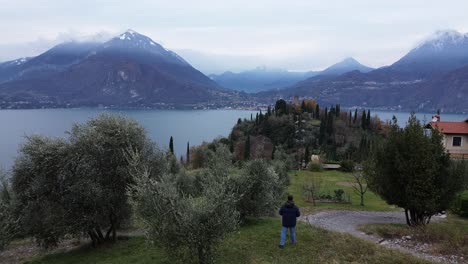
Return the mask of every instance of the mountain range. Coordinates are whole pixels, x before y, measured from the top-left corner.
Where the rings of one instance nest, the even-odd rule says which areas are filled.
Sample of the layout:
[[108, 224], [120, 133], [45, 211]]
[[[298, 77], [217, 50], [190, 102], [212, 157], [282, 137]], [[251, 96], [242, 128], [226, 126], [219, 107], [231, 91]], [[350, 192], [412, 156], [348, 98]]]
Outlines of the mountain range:
[[439, 31], [391, 65], [375, 69], [364, 66], [352, 58], [348, 58], [321, 71], [291, 72], [285, 70], [262, 68], [238, 73], [226, 72], [222, 74], [206, 76], [177, 54], [163, 47], [151, 39], [132, 30], [128, 30], [104, 43], [84, 42], [68, 42], [60, 44], [37, 56], [0, 63], [0, 108], [80, 107], [85, 106], [152, 108], [187, 108], [252, 107], [274, 103], [279, 98], [289, 99], [295, 96], [313, 98], [323, 105], [339, 103], [344, 107], [360, 107], [395, 110], [434, 111], [438, 109], [448, 112], [468, 112], [468, 35], [453, 31]]
[[117, 107], [193, 107], [199, 104], [221, 106], [231, 103], [243, 94], [224, 89], [197, 70], [175, 53], [166, 49], [149, 38], [132, 30], [128, 30], [104, 43], [94, 43], [70, 42], [57, 45], [44, 53], [36, 57], [20, 59], [0, 64], [0, 106], [13, 108], [42, 107], [103, 106]]
[[290, 98], [294, 96], [312, 97], [324, 105], [338, 103], [350, 107], [366, 107], [396, 110], [433, 111], [440, 110], [450, 112], [468, 112], [468, 35], [453, 31], [440, 31], [413, 49], [407, 54], [391, 65], [370, 71], [366, 73], [358, 71], [352, 71], [330, 78], [323, 78], [319, 79], [312, 77], [280, 90], [263, 92], [256, 95], [258, 101], [273, 101], [278, 98]]
[[269, 69], [265, 67], [257, 67], [257, 69], [235, 73], [229, 71], [218, 75], [214, 74], [208, 76], [222, 86], [229, 89], [250, 93], [278, 89], [290, 86], [302, 80], [312, 77], [328, 77], [337, 76], [344, 73], [356, 70], [363, 72], [368, 72], [374, 69], [361, 64], [353, 58], [346, 58], [346, 59], [327, 68], [322, 71], [317, 71], [297, 72], [280, 69]]

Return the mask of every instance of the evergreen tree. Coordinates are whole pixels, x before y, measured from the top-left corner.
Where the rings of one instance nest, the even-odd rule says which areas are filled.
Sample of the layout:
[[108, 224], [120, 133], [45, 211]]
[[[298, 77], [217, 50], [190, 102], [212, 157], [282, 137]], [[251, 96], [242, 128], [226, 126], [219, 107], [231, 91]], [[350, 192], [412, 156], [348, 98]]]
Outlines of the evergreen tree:
[[250, 158], [250, 150], [251, 144], [250, 139], [250, 135], [247, 135], [245, 143], [244, 154], [244, 160], [249, 160]]
[[241, 118], [238, 118], [237, 124], [241, 124], [242, 121]]
[[319, 104], [317, 104], [315, 110], [315, 117], [316, 119], [320, 119], [320, 109]]
[[305, 100], [303, 100], [301, 104], [301, 110], [302, 114], [304, 112], [306, 112], [306, 107]]
[[348, 125], [351, 126], [352, 124], [352, 113], [350, 109], [348, 117]]
[[172, 154], [174, 154], [173, 138], [171, 135], [169, 143], [169, 149]]
[[190, 147], [189, 142], [187, 142], [186, 157], [187, 164], [191, 163], [190, 162]]
[[340, 110], [341, 112], [340, 105], [341, 104], [336, 104], [335, 110], [336, 116], [337, 117], [341, 116], [340, 115]]
[[250, 121], [253, 121], [253, 114], [251, 113], [250, 117]]
[[259, 120], [259, 124], [263, 123], [264, 117], [264, 115], [263, 115], [261, 110], [260, 109]]
[[406, 221], [409, 226], [415, 226], [428, 224], [432, 216], [448, 209], [457, 193], [463, 189], [463, 172], [456, 169], [457, 161], [451, 160], [443, 145], [443, 135], [435, 129], [430, 136], [424, 135], [424, 128], [412, 112], [405, 128], [399, 128], [395, 117], [387, 141], [371, 156], [373, 157], [364, 168], [367, 176], [370, 189], [391, 205], [395, 205], [405, 210]]
[[353, 124], [355, 124], [357, 120], [357, 116], [358, 114], [357, 107], [355, 110]]
[[362, 129], [364, 129], [365, 131], [366, 127], [366, 123], [367, 121], [366, 114], [365, 110], [363, 110], [361, 120], [361, 125]]
[[286, 101], [282, 99], [278, 100], [277, 99], [275, 106], [275, 111], [278, 116], [280, 116], [284, 114], [288, 114], [288, 107]]
[[259, 121], [259, 116], [257, 112], [256, 115], [255, 124], [258, 125]]
[[330, 112], [330, 114], [328, 116], [326, 124], [327, 123], [326, 129], [327, 135], [329, 138], [333, 138], [334, 130], [334, 117], [335, 117], [332, 113], [334, 112]]
[[271, 116], [272, 115], [271, 111], [271, 107], [269, 106], [268, 105], [267, 112], [267, 116]]
[[369, 129], [370, 129], [371, 123], [371, 121], [370, 108], [367, 113], [366, 120], [366, 128]]
[[305, 151], [305, 155], [304, 159], [306, 164], [310, 161], [311, 157], [310, 150], [309, 151], [309, 146], [306, 146]]
[[324, 145], [326, 142], [326, 121], [324, 117], [323, 116], [320, 123], [319, 134], [319, 143], [320, 145]]

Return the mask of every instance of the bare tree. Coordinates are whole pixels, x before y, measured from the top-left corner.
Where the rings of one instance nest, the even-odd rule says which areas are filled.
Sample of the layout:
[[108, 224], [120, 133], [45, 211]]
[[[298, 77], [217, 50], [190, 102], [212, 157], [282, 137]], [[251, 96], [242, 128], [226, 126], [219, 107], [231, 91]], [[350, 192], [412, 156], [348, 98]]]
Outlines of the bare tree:
[[368, 189], [366, 177], [365, 177], [363, 172], [361, 171], [363, 170], [358, 170], [354, 172], [353, 173], [354, 183], [352, 187], [353, 187], [354, 192], [360, 196], [360, 205], [363, 206], [364, 206], [364, 196]]
[[302, 187], [302, 192], [305, 197], [306, 197], [307, 201], [312, 202], [315, 207], [316, 204], [315, 197], [317, 197], [320, 191], [321, 187], [321, 183], [322, 183], [320, 179], [314, 177], [306, 181]]

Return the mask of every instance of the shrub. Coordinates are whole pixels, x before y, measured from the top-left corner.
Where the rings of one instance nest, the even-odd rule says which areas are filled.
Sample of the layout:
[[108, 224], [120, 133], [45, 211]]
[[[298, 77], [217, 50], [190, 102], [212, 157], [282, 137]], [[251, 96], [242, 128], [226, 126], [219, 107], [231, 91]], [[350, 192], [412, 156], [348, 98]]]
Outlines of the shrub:
[[341, 170], [345, 172], [353, 172], [355, 168], [355, 162], [351, 160], [343, 160], [342, 162], [341, 160], [340, 167], [341, 165]]
[[468, 191], [465, 191], [465, 192], [458, 194], [455, 200], [454, 201], [452, 208], [452, 211], [460, 216], [464, 217], [468, 217]]
[[338, 201], [343, 201], [343, 197], [344, 191], [343, 189], [336, 189], [338, 190], [334, 190], [334, 194], [335, 194], [334, 198]]
[[323, 168], [321, 164], [317, 164], [317, 163], [310, 162], [308, 165], [308, 170], [314, 172], [318, 172], [323, 171]]

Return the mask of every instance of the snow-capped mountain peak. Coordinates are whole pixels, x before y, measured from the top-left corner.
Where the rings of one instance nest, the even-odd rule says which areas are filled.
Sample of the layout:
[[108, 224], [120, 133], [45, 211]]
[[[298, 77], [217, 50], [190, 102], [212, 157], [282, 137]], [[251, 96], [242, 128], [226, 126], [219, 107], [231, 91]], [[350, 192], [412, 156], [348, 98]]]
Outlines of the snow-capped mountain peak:
[[133, 51], [134, 52], [143, 53], [147, 52], [156, 55], [160, 56], [173, 63], [187, 65], [189, 64], [179, 56], [173, 52], [163, 47], [159, 44], [148, 37], [133, 30], [129, 29], [123, 33], [113, 38], [109, 41], [103, 44], [104, 49], [109, 50], [117, 50], [129, 52]]
[[449, 46], [454, 46], [458, 45], [463, 44], [468, 41], [468, 34], [463, 34], [455, 30], [439, 30], [429, 37], [419, 45], [415, 48], [420, 48], [424, 47], [431, 48], [434, 50], [441, 50]]

